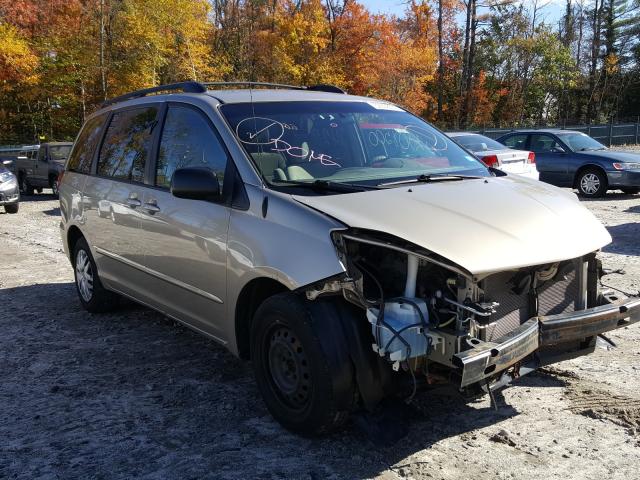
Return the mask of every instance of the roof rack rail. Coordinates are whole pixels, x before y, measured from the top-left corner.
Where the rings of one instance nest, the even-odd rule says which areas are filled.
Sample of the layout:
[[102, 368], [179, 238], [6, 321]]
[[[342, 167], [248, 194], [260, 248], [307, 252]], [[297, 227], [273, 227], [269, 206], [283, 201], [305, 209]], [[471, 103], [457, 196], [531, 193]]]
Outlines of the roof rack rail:
[[198, 82], [191, 81], [162, 85], [145, 89], [137, 90], [105, 101], [102, 105], [104, 107], [127, 100], [143, 97], [152, 94], [163, 92], [178, 91], [188, 93], [205, 93], [207, 90], [206, 86]]
[[104, 101], [102, 105], [104, 107], [127, 100], [144, 97], [145, 96], [162, 92], [173, 92], [177, 91], [187, 93], [205, 93], [209, 87], [222, 86], [233, 86], [233, 85], [253, 87], [266, 87], [287, 89], [317, 91], [346, 94], [346, 91], [336, 86], [325, 84], [320, 84], [308, 86], [298, 86], [283, 84], [264, 82], [232, 81], [228, 82], [210, 82], [202, 83], [194, 81], [186, 81], [177, 83], [169, 84], [138, 90], [116, 97]]
[[304, 90], [305, 87], [296, 86], [292, 85], [275, 83], [265, 82], [238, 81], [228, 81], [226, 82], [210, 82], [202, 83], [202, 85], [206, 87], [227, 86], [232, 86], [236, 85], [240, 86], [257, 87], [267, 87], [287, 89]]
[[333, 93], [338, 93], [347, 94], [344, 90], [336, 86], [325, 84], [320, 84], [308, 86], [299, 86], [284, 84], [265, 82], [235, 81], [230, 81], [226, 82], [212, 82], [202, 83], [202, 85], [206, 87], [225, 86], [232, 86], [236, 85], [240, 86], [257, 87], [266, 87], [287, 89], [300, 90], [321, 91]]
[[307, 86], [306, 89], [307, 90], [317, 91], [321, 91], [333, 93], [337, 93], [346, 94], [347, 92], [341, 88], [333, 85], [327, 84], [315, 84], [317, 85]]

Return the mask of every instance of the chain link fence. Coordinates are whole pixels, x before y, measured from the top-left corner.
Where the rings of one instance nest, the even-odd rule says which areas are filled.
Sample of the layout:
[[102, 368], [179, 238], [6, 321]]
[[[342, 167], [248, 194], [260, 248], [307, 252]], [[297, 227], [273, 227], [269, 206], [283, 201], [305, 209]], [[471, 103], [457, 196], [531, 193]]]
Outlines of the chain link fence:
[[[627, 145], [632, 144], [636, 145], [640, 144], [640, 117], [638, 117], [635, 122], [631, 122], [600, 124], [555, 126], [541, 126], [531, 127], [534, 129], [564, 129], [582, 132], [590, 136], [606, 146]], [[514, 127], [512, 128], [489, 128], [471, 129], [470, 132], [480, 133], [494, 139], [513, 130], [524, 129], [524, 127]]]

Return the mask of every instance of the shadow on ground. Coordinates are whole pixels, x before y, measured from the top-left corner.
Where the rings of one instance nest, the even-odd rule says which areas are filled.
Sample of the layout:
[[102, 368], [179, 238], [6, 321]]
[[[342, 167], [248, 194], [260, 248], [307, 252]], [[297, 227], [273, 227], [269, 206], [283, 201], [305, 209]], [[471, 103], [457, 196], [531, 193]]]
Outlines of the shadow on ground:
[[640, 223], [634, 222], [627, 223], [608, 227], [607, 228], [613, 240], [609, 245], [603, 247], [603, 251], [607, 252], [631, 256], [640, 256]]
[[[467, 400], [448, 390], [420, 393], [407, 410], [411, 418], [408, 435], [392, 447], [375, 447], [367, 436], [352, 423], [344, 431], [319, 439], [306, 439], [286, 432], [270, 417], [256, 389], [249, 364], [236, 359], [223, 348], [151, 310], [129, 303], [110, 314], [90, 315], [80, 308], [72, 282], [26, 286], [0, 290], [0, 383], [0, 439], [0, 478], [53, 476], [83, 478], [127, 478], [145, 476], [156, 478], [352, 478], [373, 477], [410, 455], [444, 439], [515, 416], [519, 413], [498, 397], [499, 411]], [[521, 379], [521, 386], [557, 386], [558, 381], [548, 375], [533, 375]]]
[[49, 216], [60, 216], [60, 209], [59, 207], [55, 207], [48, 210], [44, 210], [42, 213]]
[[27, 195], [23, 193], [20, 194], [20, 203], [48, 201], [59, 199], [54, 195], [52, 194], [50, 189], [47, 189], [47, 191], [40, 193], [35, 193], [32, 195]]
[[609, 202], [616, 202], [620, 201], [637, 199], [640, 200], [640, 195], [636, 194], [627, 194], [621, 191], [616, 190], [607, 192], [604, 196], [595, 198], [588, 198], [579, 196], [580, 200], [584, 202], [600, 202], [604, 201]]

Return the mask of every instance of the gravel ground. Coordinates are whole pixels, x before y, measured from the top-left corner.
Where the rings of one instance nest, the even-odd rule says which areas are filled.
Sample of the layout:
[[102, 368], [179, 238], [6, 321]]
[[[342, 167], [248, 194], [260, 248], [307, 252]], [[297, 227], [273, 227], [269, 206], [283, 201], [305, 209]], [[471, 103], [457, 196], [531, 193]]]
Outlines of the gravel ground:
[[[0, 214], [0, 243], [3, 255], [0, 267], [0, 478], [27, 478], [163, 479], [167, 478], [266, 479], [436, 478], [559, 479], [611, 478], [628, 480], [637, 478], [640, 464], [640, 325], [621, 329], [608, 335], [618, 347], [563, 363], [525, 377], [498, 396], [499, 411], [493, 411], [487, 398], [467, 403], [448, 391], [419, 394], [407, 411], [411, 419], [408, 435], [393, 446], [377, 447], [354, 425], [323, 439], [304, 439], [288, 433], [272, 420], [259, 397], [248, 364], [235, 359], [222, 348], [148, 309], [131, 305], [109, 315], [91, 315], [81, 310], [72, 281], [72, 270], [59, 245], [59, 204], [46, 194], [25, 198], [18, 215]], [[615, 241], [602, 253], [605, 267], [626, 270], [627, 275], [609, 274], [605, 283], [630, 292], [640, 289], [640, 197], [615, 192], [600, 200], [584, 202], [607, 226]]]

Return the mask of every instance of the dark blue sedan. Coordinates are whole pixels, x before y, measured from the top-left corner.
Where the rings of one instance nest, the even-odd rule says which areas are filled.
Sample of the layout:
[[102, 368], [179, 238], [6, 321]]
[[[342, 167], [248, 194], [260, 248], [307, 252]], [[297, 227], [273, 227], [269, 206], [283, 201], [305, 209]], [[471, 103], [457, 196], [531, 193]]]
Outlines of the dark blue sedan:
[[551, 129], [547, 130], [526, 130], [513, 131], [496, 139], [508, 147], [520, 150], [529, 150], [535, 152], [537, 168], [540, 180], [557, 186], [577, 188], [580, 194], [587, 197], [598, 197], [604, 195], [608, 190], [619, 189], [628, 194], [640, 193], [640, 154], [632, 152], [614, 151], [609, 149], [584, 133], [568, 130]]

